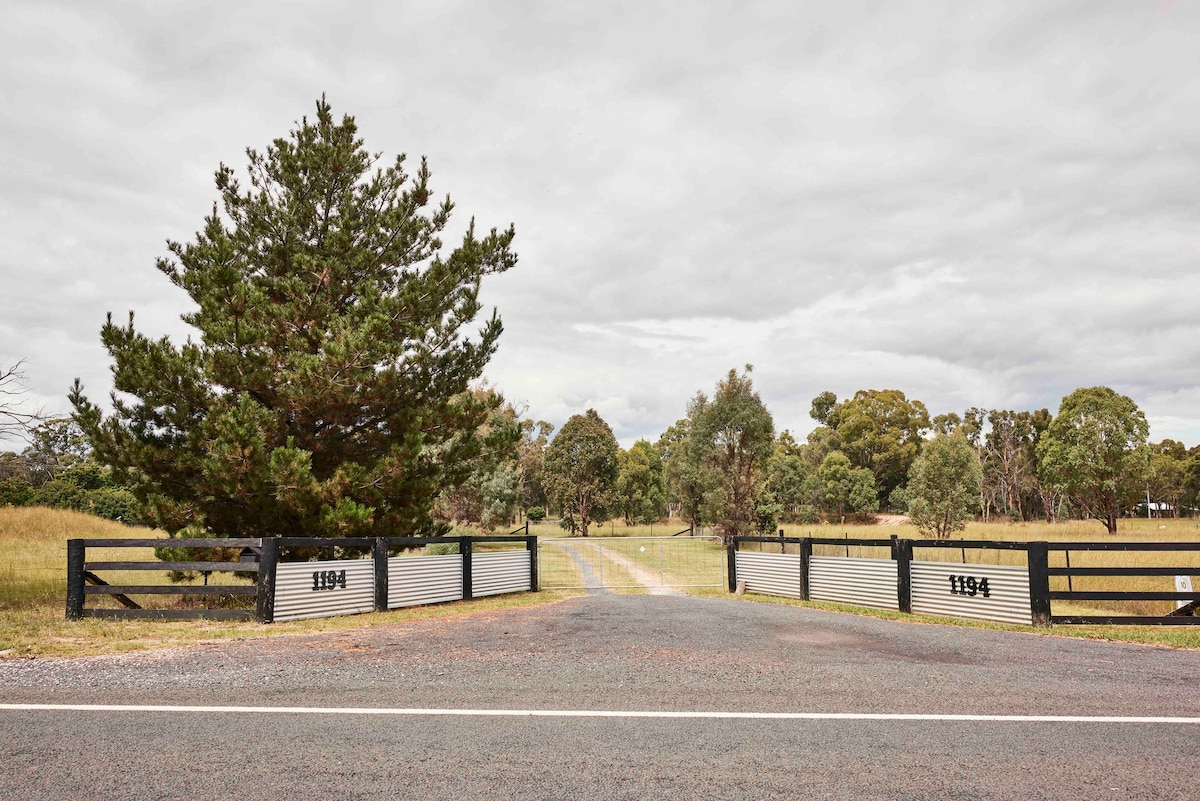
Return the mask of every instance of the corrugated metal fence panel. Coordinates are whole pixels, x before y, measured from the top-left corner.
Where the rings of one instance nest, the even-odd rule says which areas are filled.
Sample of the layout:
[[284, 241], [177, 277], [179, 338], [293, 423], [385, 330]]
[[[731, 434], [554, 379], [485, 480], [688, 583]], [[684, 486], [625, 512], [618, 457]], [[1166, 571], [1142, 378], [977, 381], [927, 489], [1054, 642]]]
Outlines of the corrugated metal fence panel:
[[530, 553], [527, 549], [522, 551], [477, 552], [472, 555], [472, 595], [476, 597], [530, 590]]
[[893, 560], [844, 557], [812, 556], [810, 563], [810, 599], [821, 600], [888, 609], [898, 609], [897, 580], [897, 565]]
[[[995, 565], [915, 561], [911, 562], [912, 612], [1032, 625], [1028, 570], [1027, 566]], [[988, 598], [977, 590], [975, 595], [961, 594], [967, 577], [973, 577], [977, 583], [986, 577], [988, 584]], [[957, 577], [953, 586], [950, 580], [951, 575]]]
[[[282, 563], [277, 566], [275, 586], [274, 620], [278, 622], [372, 611], [374, 606], [374, 576], [373, 561], [368, 559], [310, 562]], [[345, 588], [337, 580], [330, 589], [329, 582], [321, 582], [321, 574], [331, 570], [339, 580], [345, 570]]]
[[745, 582], [746, 591], [751, 592], [797, 598], [801, 597], [800, 575], [802, 558], [799, 554], [776, 554], [738, 551], [735, 555], [736, 561], [736, 578], [739, 583]]
[[392, 558], [388, 558], [388, 592], [387, 605], [389, 609], [418, 605], [461, 600], [463, 596], [462, 567], [462, 554]]

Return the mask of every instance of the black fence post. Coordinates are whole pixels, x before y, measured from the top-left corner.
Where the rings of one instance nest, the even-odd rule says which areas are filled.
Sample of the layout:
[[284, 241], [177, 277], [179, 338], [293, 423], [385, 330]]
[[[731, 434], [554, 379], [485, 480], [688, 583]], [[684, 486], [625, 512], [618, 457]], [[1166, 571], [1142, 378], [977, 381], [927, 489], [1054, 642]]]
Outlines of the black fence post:
[[[530, 592], [539, 592], [539, 581], [538, 560], [539, 554], [537, 540], [537, 536], [525, 536], [526, 548], [530, 555]], [[528, 532], [528, 523], [526, 523], [526, 532]]]
[[69, 539], [67, 543], [67, 588], [65, 616], [67, 620], [78, 620], [82, 618], [85, 598], [84, 586], [85, 558], [85, 539]]
[[785, 530], [781, 528], [778, 531], [778, 535], [780, 547], [780, 553], [782, 554], [786, 552], [786, 545], [784, 541], [785, 535]]
[[276, 569], [278, 561], [278, 540], [274, 537], [262, 537], [261, 542], [261, 554], [259, 560], [259, 570], [257, 578], [256, 620], [261, 623], [272, 623], [274, 619], [274, 610]]
[[463, 594], [463, 600], [473, 600], [472, 571], [472, 566], [473, 538], [469, 537], [461, 537], [459, 540], [459, 547], [462, 558]]
[[911, 564], [913, 551], [912, 540], [902, 540], [893, 534], [892, 539], [892, 557], [897, 567], [897, 596], [899, 612], [912, 613], [912, 607]]
[[374, 573], [374, 610], [378, 612], [387, 611], [389, 590], [388, 581], [388, 549], [385, 539], [381, 537], [376, 537], [372, 545], [372, 553]]
[[800, 583], [800, 598], [805, 601], [810, 600], [810, 565], [812, 554], [812, 545], [811, 538], [807, 537], [800, 538], [799, 549], [801, 558], [799, 575]]
[[1051, 626], [1051, 604], [1049, 594], [1048, 551], [1048, 543], [1043, 541], [1027, 543], [1027, 552], [1031, 618], [1034, 626]]
[[737, 587], [736, 564], [736, 559], [737, 543], [736, 539], [732, 539], [727, 547], [727, 561], [728, 591], [732, 593], [736, 591]]

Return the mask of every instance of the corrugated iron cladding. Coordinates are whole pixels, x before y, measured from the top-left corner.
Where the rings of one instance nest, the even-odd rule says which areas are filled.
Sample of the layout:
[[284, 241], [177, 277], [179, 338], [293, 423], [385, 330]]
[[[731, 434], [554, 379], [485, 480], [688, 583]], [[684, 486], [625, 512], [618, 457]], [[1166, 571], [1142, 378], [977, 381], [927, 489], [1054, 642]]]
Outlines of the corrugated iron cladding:
[[[374, 573], [372, 560], [339, 560], [335, 561], [280, 563], [276, 570], [274, 620], [278, 622], [372, 611], [374, 602]], [[315, 591], [313, 575], [325, 571], [335, 571], [340, 575], [341, 570], [346, 570], [346, 587], [322, 588], [319, 582]]]
[[388, 558], [388, 594], [387, 605], [389, 609], [418, 605], [461, 600], [463, 596], [462, 567], [462, 556], [458, 554], [447, 555], [394, 558]]
[[522, 551], [477, 552], [472, 555], [472, 594], [476, 597], [530, 590], [530, 553], [527, 549]]
[[800, 578], [802, 559], [801, 555], [760, 553], [738, 551], [735, 556], [736, 560], [736, 577], [738, 582], [745, 582], [746, 591], [757, 593], [799, 598], [801, 594]]
[[[912, 611], [919, 613], [1032, 625], [1028, 570], [1027, 566], [1010, 566], [938, 562], [912, 561], [911, 567]], [[953, 593], [950, 581], [952, 575], [973, 577], [978, 581], [987, 577], [989, 596], [985, 598], [980, 592], [973, 596]]]
[[889, 559], [873, 559], [846, 557], [832, 557], [812, 556], [810, 563], [810, 599], [821, 600], [888, 609], [898, 609], [897, 582], [897, 564]]

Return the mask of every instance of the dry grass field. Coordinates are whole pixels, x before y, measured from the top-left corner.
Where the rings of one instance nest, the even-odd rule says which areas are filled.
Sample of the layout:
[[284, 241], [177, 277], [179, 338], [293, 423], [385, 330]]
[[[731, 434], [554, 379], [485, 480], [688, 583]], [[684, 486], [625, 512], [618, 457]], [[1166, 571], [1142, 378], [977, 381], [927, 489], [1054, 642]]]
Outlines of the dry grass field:
[[[129, 620], [65, 620], [66, 568], [66, 540], [71, 539], [163, 537], [162, 532], [129, 526], [75, 512], [37, 508], [8, 508], [0, 508], [0, 658], [43, 656], [77, 656], [124, 652], [249, 637], [276, 636], [357, 628], [385, 623], [443, 617], [552, 602], [575, 594], [569, 592], [519, 593], [461, 602], [367, 614], [262, 625], [254, 622]], [[169, 584], [166, 571], [106, 572], [102, 575], [112, 583]], [[152, 559], [151, 549], [107, 549], [88, 553], [88, 558], [110, 561]], [[179, 603], [178, 596], [140, 596], [165, 606]], [[228, 574], [212, 573], [210, 583], [238, 581]], [[103, 604], [110, 599], [88, 596], [88, 609]]]

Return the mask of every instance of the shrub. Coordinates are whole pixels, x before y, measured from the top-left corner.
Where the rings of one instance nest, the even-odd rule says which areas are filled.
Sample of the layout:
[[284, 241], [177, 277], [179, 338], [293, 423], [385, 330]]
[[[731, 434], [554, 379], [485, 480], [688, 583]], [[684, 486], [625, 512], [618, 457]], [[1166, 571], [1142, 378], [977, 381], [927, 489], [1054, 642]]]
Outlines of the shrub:
[[121, 488], [110, 487], [93, 490], [86, 494], [86, 501], [89, 507], [83, 510], [104, 518], [130, 523], [139, 522], [141, 507], [133, 493], [128, 490]]
[[819, 510], [814, 506], [810, 504], [805, 504], [800, 506], [797, 515], [798, 522], [802, 524], [817, 524], [821, 522]]

